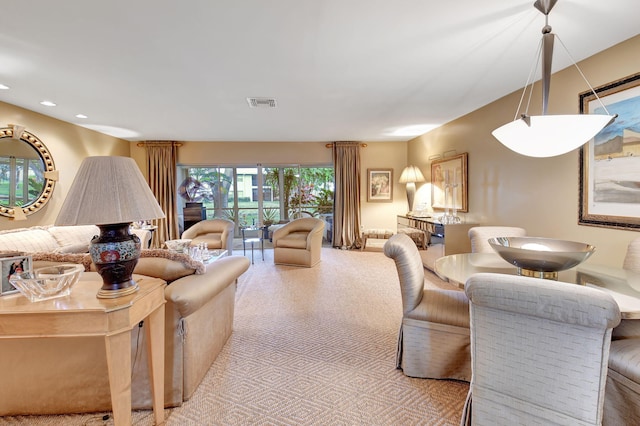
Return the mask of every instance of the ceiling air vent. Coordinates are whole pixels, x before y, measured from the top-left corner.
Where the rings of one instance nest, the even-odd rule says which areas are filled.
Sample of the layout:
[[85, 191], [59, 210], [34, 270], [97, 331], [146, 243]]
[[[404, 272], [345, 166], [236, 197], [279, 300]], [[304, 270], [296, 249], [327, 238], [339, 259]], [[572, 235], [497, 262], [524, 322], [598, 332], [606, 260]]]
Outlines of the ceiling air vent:
[[252, 98], [247, 98], [248, 105], [252, 108], [276, 108], [277, 106], [276, 101], [274, 98], [270, 98], [250, 97]]

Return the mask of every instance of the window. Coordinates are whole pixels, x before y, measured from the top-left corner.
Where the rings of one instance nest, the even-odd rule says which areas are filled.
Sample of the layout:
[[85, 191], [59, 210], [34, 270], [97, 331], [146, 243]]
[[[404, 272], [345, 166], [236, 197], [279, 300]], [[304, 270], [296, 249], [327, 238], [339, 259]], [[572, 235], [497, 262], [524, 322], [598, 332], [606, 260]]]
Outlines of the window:
[[305, 215], [316, 216], [333, 214], [334, 172], [332, 167], [280, 166], [258, 166], [256, 167], [184, 167], [180, 170], [184, 181], [179, 187], [179, 193], [186, 202], [202, 202], [205, 208], [207, 218], [221, 217], [231, 219], [240, 227], [252, 225], [276, 223]]

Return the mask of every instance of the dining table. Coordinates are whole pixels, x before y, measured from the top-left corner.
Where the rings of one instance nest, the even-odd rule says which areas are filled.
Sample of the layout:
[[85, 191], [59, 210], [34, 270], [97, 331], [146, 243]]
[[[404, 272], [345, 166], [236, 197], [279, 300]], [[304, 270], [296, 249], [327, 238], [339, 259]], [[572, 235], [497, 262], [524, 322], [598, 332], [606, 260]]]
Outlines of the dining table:
[[[608, 292], [618, 304], [623, 319], [640, 319], [640, 273], [618, 267], [592, 264], [588, 260], [575, 267], [563, 271], [559, 271], [557, 281], [596, 288]], [[518, 268], [505, 260], [497, 253], [464, 253], [444, 256], [436, 260], [434, 266], [434, 272], [442, 279], [463, 288], [467, 280], [471, 275], [485, 272], [518, 275]]]

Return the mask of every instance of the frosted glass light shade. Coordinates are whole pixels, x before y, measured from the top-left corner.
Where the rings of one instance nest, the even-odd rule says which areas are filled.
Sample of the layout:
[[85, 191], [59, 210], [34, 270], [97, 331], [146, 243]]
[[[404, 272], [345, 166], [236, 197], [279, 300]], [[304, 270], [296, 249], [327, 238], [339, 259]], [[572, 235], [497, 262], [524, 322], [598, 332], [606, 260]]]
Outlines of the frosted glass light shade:
[[520, 154], [531, 157], [551, 157], [567, 153], [583, 145], [591, 139], [615, 118], [615, 116], [599, 114], [575, 114], [573, 115], [544, 115], [526, 117], [530, 122], [529, 126], [524, 119], [517, 119], [494, 130], [491, 134], [508, 148]]

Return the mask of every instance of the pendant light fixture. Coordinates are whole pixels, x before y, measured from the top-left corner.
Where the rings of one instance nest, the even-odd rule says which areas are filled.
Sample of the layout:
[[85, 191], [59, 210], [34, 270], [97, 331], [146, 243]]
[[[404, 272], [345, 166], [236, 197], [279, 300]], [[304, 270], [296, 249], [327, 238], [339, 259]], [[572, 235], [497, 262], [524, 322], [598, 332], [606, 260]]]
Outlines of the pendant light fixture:
[[[542, 115], [536, 116], [529, 116], [528, 112], [533, 85], [532, 76], [534, 72], [530, 73], [529, 78], [523, 92], [514, 120], [492, 131], [493, 136], [508, 148], [522, 155], [533, 157], [551, 157], [567, 153], [583, 145], [591, 139], [606, 126], [615, 120], [616, 115], [610, 115], [576, 63], [574, 64], [589, 87], [602, 106], [606, 114], [547, 115], [548, 101], [550, 86], [553, 50], [555, 35], [548, 23], [548, 15], [558, 0], [536, 0], [533, 6], [545, 15], [545, 25], [542, 30], [541, 50], [539, 47], [535, 69], [542, 58]], [[530, 85], [529, 98], [524, 112], [520, 113], [527, 90]]]

